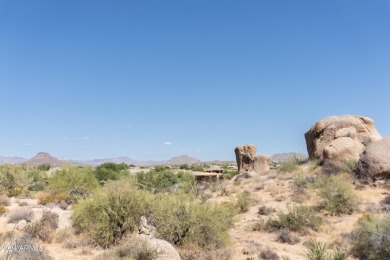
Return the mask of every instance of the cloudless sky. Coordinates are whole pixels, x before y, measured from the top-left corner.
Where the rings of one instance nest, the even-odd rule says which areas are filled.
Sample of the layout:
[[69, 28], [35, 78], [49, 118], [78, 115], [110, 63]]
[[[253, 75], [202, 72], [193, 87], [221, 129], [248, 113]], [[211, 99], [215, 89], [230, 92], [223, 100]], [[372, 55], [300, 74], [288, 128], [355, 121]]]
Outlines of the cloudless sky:
[[119, 1], [87, 0], [0, 0], [0, 155], [31, 157], [42, 150], [55, 156], [73, 159], [86, 159], [125, 156], [142, 160], [149, 159], [160, 160], [187, 153], [202, 160], [234, 159], [234, 149], [237, 145], [251, 143], [257, 146], [258, 153], [271, 155], [282, 152], [306, 152], [304, 134], [317, 120], [331, 115], [352, 114], [369, 116], [375, 120], [378, 131], [384, 136], [390, 135], [390, 0], [346, 0], [127, 0]]

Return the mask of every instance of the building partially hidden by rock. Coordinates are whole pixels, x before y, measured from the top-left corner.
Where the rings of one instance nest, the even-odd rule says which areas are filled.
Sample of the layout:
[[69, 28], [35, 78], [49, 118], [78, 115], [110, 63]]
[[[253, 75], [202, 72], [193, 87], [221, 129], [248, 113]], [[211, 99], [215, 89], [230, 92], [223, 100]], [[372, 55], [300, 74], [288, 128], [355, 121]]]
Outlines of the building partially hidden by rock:
[[238, 169], [239, 172], [252, 172], [261, 173], [265, 172], [269, 170], [269, 157], [266, 155], [260, 155], [256, 154], [256, 146], [249, 144], [245, 144], [247, 145], [242, 145], [235, 148], [235, 152]]
[[222, 173], [224, 172], [224, 168], [223, 170], [220, 166], [213, 166], [205, 170], [205, 172], [212, 173]]
[[193, 172], [194, 177], [197, 182], [215, 182], [222, 178], [223, 174], [222, 173], [208, 172]]
[[322, 119], [316, 122], [305, 134], [306, 143], [309, 156], [309, 159], [316, 159], [321, 161], [328, 160], [343, 162], [341, 161], [358, 161], [361, 154], [369, 143], [377, 141], [382, 138], [375, 128], [374, 122], [370, 117], [347, 115], [343, 115], [341, 116], [333, 116]]

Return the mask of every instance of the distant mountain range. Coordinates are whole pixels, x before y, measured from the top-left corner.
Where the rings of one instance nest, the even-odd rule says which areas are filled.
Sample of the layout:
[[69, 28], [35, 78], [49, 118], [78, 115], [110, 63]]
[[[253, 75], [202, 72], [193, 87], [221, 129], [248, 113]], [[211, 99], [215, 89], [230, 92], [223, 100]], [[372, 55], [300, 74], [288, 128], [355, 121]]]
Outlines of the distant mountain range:
[[303, 160], [307, 158], [307, 156], [301, 154], [290, 152], [292, 153], [285, 153], [275, 154], [270, 157], [270, 161], [278, 162], [289, 161], [295, 159], [301, 159]]
[[0, 165], [5, 164], [16, 164], [26, 161], [26, 159], [21, 157], [14, 157], [0, 156]]
[[[201, 161], [196, 158], [185, 155], [177, 156], [165, 161], [156, 161], [150, 160], [148, 161], [136, 160], [126, 157], [119, 157], [103, 159], [83, 160], [68, 160], [61, 158], [52, 157], [49, 153], [41, 152], [36, 155], [30, 159], [19, 157], [14, 157], [0, 156], [0, 165], [5, 164], [14, 164], [25, 163], [28, 165], [32, 165], [49, 164], [53, 166], [59, 166], [68, 164], [87, 165], [97, 166], [98, 165], [109, 162], [131, 164], [138, 166], [168, 165], [192, 164], [201, 163]], [[278, 154], [275, 154], [270, 157], [270, 161], [279, 162], [291, 160], [295, 158], [300, 158], [304, 159], [306, 156], [296, 153], [282, 153]], [[213, 162], [219, 162], [218, 160]]]
[[126, 157], [120, 157], [104, 159], [84, 160], [68, 160], [61, 158], [57, 158], [52, 156], [48, 153], [44, 152], [40, 152], [30, 159], [19, 157], [12, 157], [0, 156], [0, 164], [12, 164], [25, 163], [28, 165], [36, 166], [42, 164], [49, 164], [53, 166], [60, 166], [70, 164], [85, 165], [89, 165], [96, 166], [105, 163], [109, 162], [131, 164], [138, 166], [167, 165], [186, 164], [202, 163], [201, 161], [193, 157], [185, 155], [174, 157], [166, 161], [154, 161], [150, 160], [148, 161], [134, 160], [130, 158]]

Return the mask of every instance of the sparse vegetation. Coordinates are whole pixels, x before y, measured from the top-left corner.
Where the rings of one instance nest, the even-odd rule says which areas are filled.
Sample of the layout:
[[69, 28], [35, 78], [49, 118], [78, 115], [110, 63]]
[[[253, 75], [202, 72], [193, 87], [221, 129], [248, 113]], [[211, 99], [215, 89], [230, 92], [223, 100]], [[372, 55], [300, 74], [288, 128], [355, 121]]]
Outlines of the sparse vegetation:
[[364, 216], [358, 223], [357, 229], [352, 233], [353, 253], [361, 259], [377, 260], [382, 259], [390, 259], [390, 214], [386, 214], [382, 216], [368, 215]]
[[32, 212], [31, 208], [20, 208], [22, 209], [17, 209], [10, 212], [9, 213], [8, 218], [8, 222], [11, 223], [17, 223], [21, 220], [26, 220], [26, 222], [31, 222], [31, 221], [33, 218], [33, 210]]
[[25, 232], [32, 236], [34, 238], [38, 238], [43, 241], [46, 242], [51, 242], [54, 236], [54, 231], [57, 229], [58, 225], [58, 214], [48, 211], [43, 211], [43, 214], [41, 219], [40, 220], [29, 225], [25, 228]]
[[37, 166], [37, 170], [42, 171], [46, 171], [50, 170], [51, 167], [50, 164], [41, 164]]
[[299, 163], [297, 160], [289, 160], [281, 163], [278, 169], [281, 172], [289, 172], [291, 173], [298, 169]]
[[5, 205], [1, 204], [0, 205], [0, 216], [6, 213], [7, 213], [8, 210], [7, 209]]
[[348, 254], [340, 249], [330, 250], [327, 249], [327, 244], [321, 241], [311, 240], [309, 243], [308, 248], [307, 259], [310, 260], [347, 260], [348, 258]]
[[104, 163], [96, 167], [95, 174], [95, 175], [99, 182], [105, 182], [109, 180], [117, 180], [120, 178], [129, 174], [128, 170], [129, 166], [123, 163], [118, 164], [111, 162], [107, 162], [109, 163]]
[[304, 230], [304, 228], [310, 228], [316, 231], [322, 223], [322, 219], [320, 217], [316, 216], [314, 212], [309, 208], [304, 206], [298, 205], [290, 206], [289, 205], [287, 213], [279, 212], [276, 219], [272, 218], [267, 221], [265, 226], [266, 230], [271, 231], [283, 229], [288, 229], [292, 231], [296, 231], [299, 232]]
[[140, 241], [136, 241], [134, 242], [130, 242], [120, 246], [114, 248], [108, 252], [103, 254], [99, 259], [125, 259], [146, 260], [153, 260], [158, 258], [159, 253], [156, 249], [151, 247], [145, 242]]
[[243, 213], [248, 211], [251, 203], [250, 194], [249, 192], [241, 192], [237, 194], [237, 206], [239, 209], [240, 213]]
[[340, 176], [330, 175], [332, 176], [325, 176], [321, 178], [318, 178], [316, 186], [319, 187], [319, 195], [322, 200], [319, 205], [319, 209], [323, 209], [333, 214], [352, 213], [357, 206], [357, 198], [355, 193], [348, 183], [342, 180]]
[[3, 195], [0, 195], [0, 205], [9, 206], [10, 204], [10, 199], [7, 197]]
[[[129, 184], [113, 182], [107, 184], [103, 189], [97, 192], [88, 199], [80, 202], [75, 208], [73, 219], [73, 227], [77, 233], [83, 233], [94, 240], [95, 243], [103, 247], [108, 247], [116, 243], [122, 238], [125, 233], [134, 231], [137, 226], [139, 220], [142, 215], [147, 216], [155, 227], [162, 238], [176, 245], [193, 244], [203, 248], [223, 246], [228, 240], [228, 230], [233, 222], [233, 217], [236, 211], [232, 206], [219, 205], [208, 203], [199, 204], [193, 202], [193, 196], [181, 193], [169, 195], [163, 194], [154, 195], [146, 191], [136, 190]], [[90, 218], [96, 220], [91, 223]]]
[[267, 260], [279, 260], [280, 258], [277, 253], [272, 250], [269, 248], [262, 250], [258, 257], [260, 258], [258, 259]]
[[27, 173], [27, 166], [23, 165], [0, 165], [0, 193], [6, 193], [8, 197], [18, 196], [22, 193], [27, 191], [28, 186], [32, 183], [32, 178], [29, 177]]
[[287, 243], [292, 245], [296, 244], [300, 242], [300, 238], [290, 232], [290, 230], [284, 228], [279, 231], [278, 237], [278, 241], [283, 243]]
[[265, 206], [264, 205], [260, 207], [259, 206], [258, 214], [261, 215], [268, 215], [276, 211], [274, 208]]

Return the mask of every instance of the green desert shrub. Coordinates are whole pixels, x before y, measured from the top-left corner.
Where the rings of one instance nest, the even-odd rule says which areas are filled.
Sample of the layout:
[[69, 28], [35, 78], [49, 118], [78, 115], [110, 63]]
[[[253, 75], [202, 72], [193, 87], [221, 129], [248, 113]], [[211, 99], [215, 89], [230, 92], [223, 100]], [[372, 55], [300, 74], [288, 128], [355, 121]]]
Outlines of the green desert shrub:
[[353, 253], [360, 259], [376, 260], [383, 259], [390, 259], [390, 215], [388, 214], [382, 216], [368, 215], [359, 220], [357, 229], [353, 231], [352, 235]]
[[220, 205], [208, 203], [196, 203], [194, 196], [180, 192], [176, 193], [161, 193], [153, 194], [144, 190], [136, 190], [128, 183], [110, 182], [104, 187], [95, 193], [87, 200], [83, 200], [76, 204], [73, 216], [73, 227], [77, 233], [82, 233], [93, 240], [97, 244], [105, 248], [118, 243], [125, 233], [134, 231], [137, 227], [141, 216], [146, 216], [151, 224], [156, 227], [157, 232], [161, 238], [177, 245], [192, 244], [202, 247], [217, 247], [226, 243], [229, 237], [228, 231], [232, 224], [236, 209], [231, 205]]
[[354, 191], [350, 185], [339, 176], [332, 175], [330, 176], [324, 176], [318, 179], [316, 185], [319, 189], [319, 195], [321, 199], [319, 206], [320, 209], [323, 209], [333, 214], [352, 213], [357, 206], [357, 197]]
[[2, 165], [0, 168], [0, 193], [7, 193], [9, 197], [16, 196], [22, 193], [27, 190], [28, 186], [32, 183], [32, 179], [28, 175], [28, 169], [26, 165]]
[[68, 192], [75, 188], [84, 188], [88, 190], [93, 190], [99, 186], [97, 179], [95, 178], [93, 168], [87, 167], [82, 168], [75, 166], [66, 166], [60, 170], [53, 173], [51, 177], [48, 179], [49, 183], [48, 188], [56, 190], [62, 192]]
[[46, 171], [50, 170], [51, 167], [50, 164], [41, 164], [37, 166], [37, 170], [42, 171]]
[[100, 181], [117, 180], [123, 176], [127, 176], [129, 174], [128, 170], [129, 166], [123, 163], [118, 164], [111, 162], [107, 162], [109, 163], [104, 163], [96, 167], [95, 174], [96, 178]]
[[199, 164], [192, 164], [190, 167], [191, 170], [193, 171], [204, 172], [204, 168], [203, 165]]
[[0, 216], [6, 213], [7, 213], [8, 210], [7, 209], [5, 205], [1, 204], [0, 205]]
[[267, 221], [265, 225], [266, 230], [270, 231], [284, 229], [288, 229], [292, 231], [302, 231], [306, 228], [310, 228], [317, 231], [319, 227], [322, 223], [322, 218], [318, 216], [309, 208], [304, 206], [298, 205], [294, 205], [292, 206], [288, 206], [286, 213], [280, 211], [277, 215], [277, 218], [272, 218]]
[[112, 182], [108, 182], [105, 187], [95, 193], [87, 200], [83, 200], [76, 204], [73, 215], [73, 227], [77, 233], [83, 233], [89, 237], [97, 244], [105, 248], [117, 243], [126, 232], [131, 232], [135, 230], [142, 215], [146, 215], [150, 204], [148, 195], [146, 191], [139, 191], [134, 189], [129, 185], [125, 183]]
[[[137, 173], [136, 177], [137, 181], [141, 186], [146, 188], [151, 191], [156, 192], [167, 191], [171, 191], [179, 189], [187, 193], [195, 193], [195, 184], [196, 184], [194, 175], [189, 173], [181, 172], [175, 175], [172, 171], [166, 170], [159, 171], [153, 170], [146, 173], [142, 172]], [[176, 187], [177, 185], [177, 189], [173, 188], [175, 184]]]
[[220, 247], [226, 244], [229, 239], [228, 230], [232, 227], [237, 210], [233, 205], [229, 204], [201, 203], [195, 203], [194, 198], [186, 194], [174, 194], [167, 196], [159, 194], [153, 199], [152, 212], [152, 222], [156, 227], [157, 231], [162, 238], [176, 245], [194, 245], [201, 248], [211, 249]]
[[251, 202], [250, 193], [248, 192], [239, 192], [237, 196], [237, 200], [236, 204], [238, 208], [240, 213], [244, 213], [248, 211], [250, 207]]
[[285, 161], [280, 164], [279, 168], [278, 168], [280, 172], [293, 172], [298, 169], [299, 166], [299, 162], [296, 160], [287, 160], [289, 161]]

